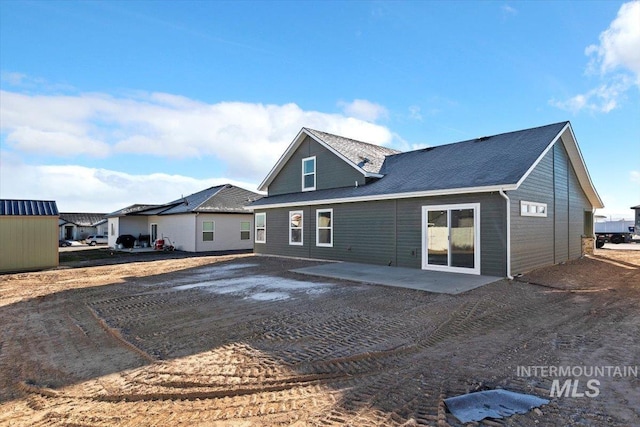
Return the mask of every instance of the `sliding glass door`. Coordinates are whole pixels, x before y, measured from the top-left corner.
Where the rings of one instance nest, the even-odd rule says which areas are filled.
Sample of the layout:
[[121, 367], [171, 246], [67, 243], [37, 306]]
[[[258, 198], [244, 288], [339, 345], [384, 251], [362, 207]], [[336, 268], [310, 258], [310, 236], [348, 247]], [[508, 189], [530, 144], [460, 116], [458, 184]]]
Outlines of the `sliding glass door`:
[[422, 265], [423, 269], [428, 269], [475, 274], [480, 274], [480, 250], [479, 246], [480, 238], [479, 223], [480, 207], [478, 203], [472, 204], [423, 206], [423, 260]]

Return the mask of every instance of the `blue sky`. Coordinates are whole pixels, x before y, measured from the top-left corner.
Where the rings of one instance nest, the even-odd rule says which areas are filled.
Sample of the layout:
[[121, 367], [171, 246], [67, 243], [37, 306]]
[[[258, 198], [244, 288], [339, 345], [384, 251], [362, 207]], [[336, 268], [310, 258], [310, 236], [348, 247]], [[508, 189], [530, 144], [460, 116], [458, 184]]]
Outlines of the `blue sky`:
[[633, 216], [629, 207], [640, 202], [640, 2], [593, 1], [585, 2], [436, 2], [302, 1], [298, 2], [140, 1], [0, 1], [0, 198], [55, 199], [61, 211], [111, 212], [133, 203], [162, 203], [228, 181], [254, 191], [302, 126], [309, 127], [399, 149], [408, 150], [570, 120], [593, 181], [607, 208], [598, 212], [616, 218]]

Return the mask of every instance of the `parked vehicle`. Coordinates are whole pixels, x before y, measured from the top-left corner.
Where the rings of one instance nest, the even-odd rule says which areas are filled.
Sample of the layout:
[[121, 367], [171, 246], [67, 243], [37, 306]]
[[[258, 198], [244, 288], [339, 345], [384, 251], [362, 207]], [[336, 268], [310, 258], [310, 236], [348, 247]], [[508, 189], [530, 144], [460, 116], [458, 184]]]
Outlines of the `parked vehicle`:
[[596, 239], [596, 247], [601, 248], [607, 241], [614, 244], [625, 243], [631, 241], [632, 236], [635, 232], [634, 221], [629, 221], [622, 220], [618, 221], [603, 221], [594, 223]]
[[95, 246], [98, 244], [108, 244], [108, 237], [105, 235], [91, 235], [93, 236], [88, 236], [85, 240], [85, 242], [91, 246]]
[[68, 247], [72, 245], [72, 242], [68, 240], [59, 240], [59, 247]]
[[131, 235], [126, 234], [124, 235], [120, 235], [116, 240], [116, 244], [118, 245], [122, 245], [123, 248], [133, 248], [137, 239], [135, 237]]

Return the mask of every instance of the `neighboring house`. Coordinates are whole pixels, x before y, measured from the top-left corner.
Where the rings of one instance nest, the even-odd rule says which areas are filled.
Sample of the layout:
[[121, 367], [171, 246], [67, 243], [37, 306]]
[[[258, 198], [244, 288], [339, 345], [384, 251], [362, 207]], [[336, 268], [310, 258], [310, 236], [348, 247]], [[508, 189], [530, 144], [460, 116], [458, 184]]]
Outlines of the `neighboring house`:
[[507, 276], [581, 257], [583, 240], [593, 242], [593, 210], [604, 206], [592, 183], [569, 121], [545, 126], [402, 153], [306, 128], [302, 129], [258, 188], [269, 195], [251, 204], [255, 216], [255, 253], [309, 258], [338, 260], [486, 275]]
[[244, 207], [262, 195], [228, 184], [212, 187], [204, 190], [162, 205], [133, 205], [107, 215], [109, 246], [115, 247], [119, 235], [148, 236], [151, 244], [159, 239], [165, 240], [180, 250], [192, 252], [236, 250], [248, 250], [253, 248], [253, 214]]
[[59, 238], [62, 240], [75, 240], [79, 241], [84, 239], [91, 235], [106, 235], [107, 231], [107, 220], [104, 213], [60, 213], [59, 224]]
[[15, 200], [0, 200], [0, 272], [24, 271], [58, 267], [58, 210], [55, 201]]

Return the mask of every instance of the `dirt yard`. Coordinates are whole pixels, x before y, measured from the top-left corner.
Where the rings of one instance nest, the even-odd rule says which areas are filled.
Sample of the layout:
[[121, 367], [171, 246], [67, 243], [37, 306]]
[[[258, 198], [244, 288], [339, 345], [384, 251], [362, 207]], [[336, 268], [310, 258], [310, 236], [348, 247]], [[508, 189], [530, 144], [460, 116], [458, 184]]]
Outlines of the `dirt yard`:
[[550, 405], [502, 420], [486, 420], [479, 425], [542, 426], [640, 426], [640, 383], [635, 376], [600, 376], [597, 397], [581, 396], [590, 377], [578, 377], [577, 395], [549, 397], [555, 377], [519, 374], [519, 366], [640, 366], [640, 251], [599, 250], [595, 256], [537, 271], [510, 283], [506, 279], [457, 296], [307, 277], [288, 271], [313, 262], [246, 255], [161, 260], [0, 276], [0, 425], [41, 426], [145, 426], [386, 425], [461, 425], [443, 404], [443, 399], [473, 391], [501, 388], [551, 399]]

